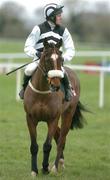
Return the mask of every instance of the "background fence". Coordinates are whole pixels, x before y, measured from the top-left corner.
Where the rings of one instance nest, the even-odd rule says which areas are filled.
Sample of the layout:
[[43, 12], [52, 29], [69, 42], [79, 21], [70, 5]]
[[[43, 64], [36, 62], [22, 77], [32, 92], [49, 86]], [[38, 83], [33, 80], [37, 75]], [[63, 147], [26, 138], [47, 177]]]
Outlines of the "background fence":
[[[86, 65], [73, 65], [67, 64], [67, 66], [75, 70], [82, 71], [86, 71], [99, 72], [99, 101], [98, 103], [100, 108], [102, 108], [104, 105], [104, 75], [106, 72], [110, 72], [110, 67], [103, 66], [99, 66], [91, 65], [92, 66]], [[7, 54], [0, 54], [0, 59], [6, 59], [7, 61], [7, 63], [0, 63], [0, 69], [1, 73], [2, 71], [6, 73], [7, 72], [11, 71], [11, 70], [20, 66], [24, 64], [18, 63], [11, 63], [12, 60], [18, 58], [16, 59], [20, 59], [27, 58], [27, 56], [22, 53], [9, 53]], [[76, 57], [100, 57], [104, 65], [104, 63], [109, 56], [110, 58], [110, 52], [108, 51], [78, 51], [80, 52], [76, 52]], [[19, 100], [19, 93], [21, 85], [21, 71], [23, 70], [20, 70], [16, 71], [16, 100]]]

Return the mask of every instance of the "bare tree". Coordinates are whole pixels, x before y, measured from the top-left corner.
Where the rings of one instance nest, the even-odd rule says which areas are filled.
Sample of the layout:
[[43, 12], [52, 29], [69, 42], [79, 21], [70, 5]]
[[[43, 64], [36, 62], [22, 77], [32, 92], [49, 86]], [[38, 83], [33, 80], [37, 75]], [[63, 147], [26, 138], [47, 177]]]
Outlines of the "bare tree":
[[16, 3], [12, 2], [7, 2], [3, 4], [0, 9], [0, 36], [5, 37], [23, 37], [25, 33], [25, 24], [23, 18], [24, 20], [24, 14], [26, 14], [25, 9], [21, 6]]
[[65, 5], [68, 10], [68, 16], [67, 23], [76, 40], [84, 41], [105, 42], [109, 42], [110, 36], [110, 24], [108, 23], [110, 18], [110, 8], [107, 3], [106, 1], [94, 4], [95, 5], [91, 8], [89, 3], [85, 2], [87, 1], [75, 0], [65, 0]]

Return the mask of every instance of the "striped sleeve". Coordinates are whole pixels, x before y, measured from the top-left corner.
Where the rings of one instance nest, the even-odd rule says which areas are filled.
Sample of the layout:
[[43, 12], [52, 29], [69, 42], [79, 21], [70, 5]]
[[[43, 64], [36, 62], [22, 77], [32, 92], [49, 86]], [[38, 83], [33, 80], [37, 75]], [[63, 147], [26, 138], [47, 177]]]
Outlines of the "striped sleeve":
[[71, 35], [68, 30], [66, 27], [65, 30], [63, 34], [63, 39], [62, 37], [64, 50], [62, 57], [63, 55], [64, 61], [68, 61], [72, 60], [72, 59], [75, 55], [75, 49], [73, 41]]
[[39, 26], [35, 26], [32, 31], [29, 35], [25, 43], [24, 50], [25, 53], [30, 57], [34, 58], [34, 59], [39, 57], [36, 56], [37, 52], [37, 51], [35, 47], [37, 42], [38, 42], [40, 35], [40, 30]]

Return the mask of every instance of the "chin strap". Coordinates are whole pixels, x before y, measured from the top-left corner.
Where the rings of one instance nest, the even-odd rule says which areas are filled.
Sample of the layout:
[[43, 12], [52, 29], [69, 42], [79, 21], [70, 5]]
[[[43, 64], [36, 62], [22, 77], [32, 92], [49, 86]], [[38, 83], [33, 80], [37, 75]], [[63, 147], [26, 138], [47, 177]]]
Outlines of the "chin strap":
[[51, 23], [50, 24], [54, 23], [52, 24], [56, 25], [56, 16], [49, 16], [51, 17], [46, 17], [47, 21]]

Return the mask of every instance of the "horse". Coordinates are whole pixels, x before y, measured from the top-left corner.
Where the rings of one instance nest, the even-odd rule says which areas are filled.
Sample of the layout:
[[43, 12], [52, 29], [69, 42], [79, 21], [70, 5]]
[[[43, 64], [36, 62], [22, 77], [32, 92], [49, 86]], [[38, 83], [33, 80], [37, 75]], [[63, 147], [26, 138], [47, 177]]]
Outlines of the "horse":
[[[37, 156], [38, 152], [37, 135], [37, 126], [40, 121], [43, 121], [47, 123], [48, 130], [46, 139], [43, 145], [43, 154], [42, 171], [45, 175], [51, 171], [55, 173], [59, 172], [58, 171], [58, 166], [60, 162], [64, 168], [64, 150], [66, 142], [66, 137], [70, 129], [79, 128], [83, 128], [83, 121], [82, 110], [84, 110], [84, 106], [81, 103], [79, 99], [80, 95], [80, 83], [78, 78], [76, 74], [72, 69], [65, 67], [65, 69], [68, 74], [72, 87], [73, 95], [70, 101], [65, 101], [65, 95], [63, 91], [62, 79], [64, 75], [62, 69], [62, 54], [60, 50], [62, 43], [60, 40], [56, 45], [53, 43], [48, 43], [46, 38], [43, 43], [44, 47], [38, 66], [33, 75], [25, 91], [24, 98], [24, 108], [26, 115], [27, 124], [30, 136], [31, 143], [30, 147], [31, 159], [31, 172], [32, 176], [36, 176], [38, 173], [38, 167]], [[50, 153], [52, 146], [52, 141], [53, 137], [56, 143], [57, 151], [55, 161], [53, 166], [50, 170], [49, 165], [49, 159]], [[61, 118], [61, 126], [58, 125]]]

